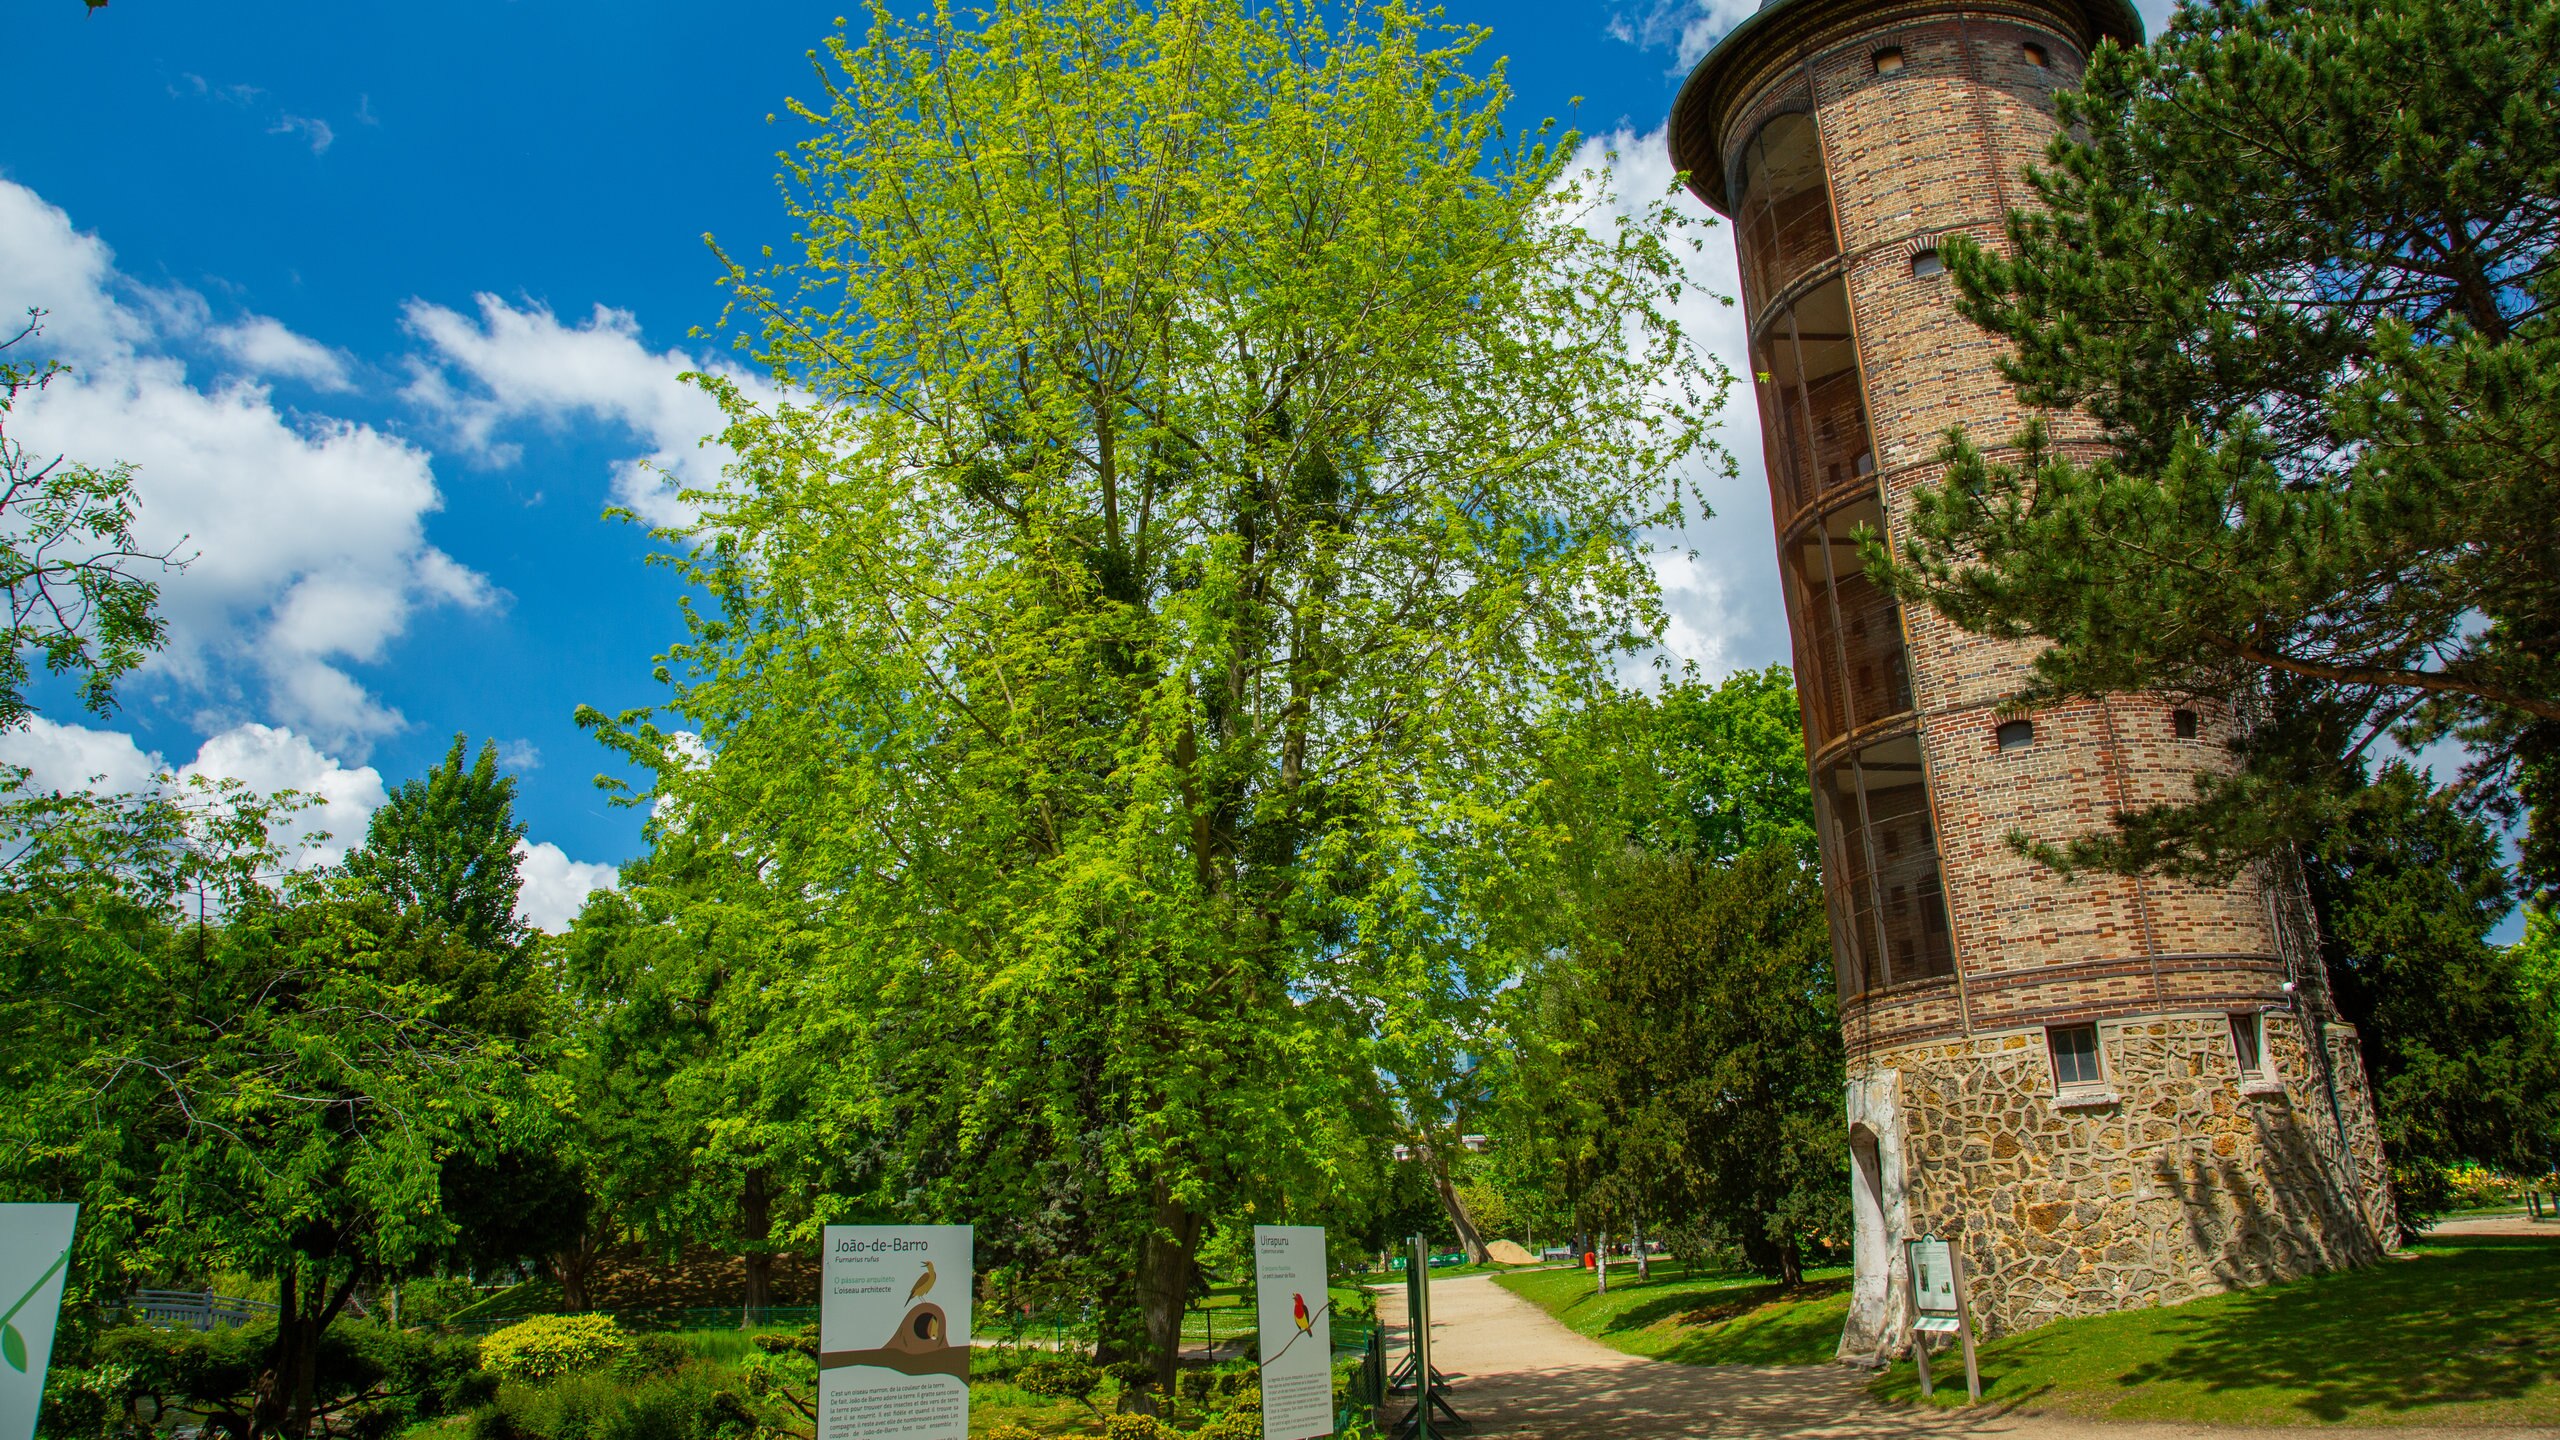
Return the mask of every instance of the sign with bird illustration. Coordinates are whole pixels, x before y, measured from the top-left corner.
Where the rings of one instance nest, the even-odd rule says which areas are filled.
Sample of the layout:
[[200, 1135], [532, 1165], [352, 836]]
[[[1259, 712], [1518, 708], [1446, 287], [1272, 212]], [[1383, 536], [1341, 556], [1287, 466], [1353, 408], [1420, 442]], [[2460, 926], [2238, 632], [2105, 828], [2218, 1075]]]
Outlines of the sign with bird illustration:
[[828, 1226], [824, 1232], [819, 1355], [820, 1377], [817, 1440], [966, 1440], [974, 1234], [969, 1226]]
[[0, 1394], [0, 1440], [30, 1440], [35, 1430], [69, 1264], [78, 1206], [71, 1204], [0, 1204], [0, 1307]]
[[1306, 1440], [1334, 1432], [1329, 1298], [1325, 1234], [1321, 1227], [1258, 1226], [1254, 1227], [1264, 1440]]

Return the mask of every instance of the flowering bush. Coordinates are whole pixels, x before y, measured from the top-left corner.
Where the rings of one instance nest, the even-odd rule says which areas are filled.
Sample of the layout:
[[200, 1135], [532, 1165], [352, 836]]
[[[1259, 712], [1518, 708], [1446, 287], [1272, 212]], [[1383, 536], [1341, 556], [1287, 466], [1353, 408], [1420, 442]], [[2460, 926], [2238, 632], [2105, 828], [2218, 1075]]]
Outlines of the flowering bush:
[[497, 1331], [481, 1342], [481, 1367], [505, 1379], [539, 1382], [602, 1367], [621, 1359], [631, 1350], [631, 1341], [609, 1315], [543, 1315]]

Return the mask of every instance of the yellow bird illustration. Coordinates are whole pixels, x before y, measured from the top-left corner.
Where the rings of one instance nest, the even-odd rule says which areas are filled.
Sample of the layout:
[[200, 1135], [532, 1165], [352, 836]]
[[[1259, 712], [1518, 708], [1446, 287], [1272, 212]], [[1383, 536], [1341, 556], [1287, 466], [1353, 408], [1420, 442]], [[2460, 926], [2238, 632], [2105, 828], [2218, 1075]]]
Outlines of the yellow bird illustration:
[[934, 1287], [937, 1277], [935, 1268], [931, 1260], [925, 1260], [922, 1274], [915, 1283], [908, 1297], [910, 1303], [926, 1295]]

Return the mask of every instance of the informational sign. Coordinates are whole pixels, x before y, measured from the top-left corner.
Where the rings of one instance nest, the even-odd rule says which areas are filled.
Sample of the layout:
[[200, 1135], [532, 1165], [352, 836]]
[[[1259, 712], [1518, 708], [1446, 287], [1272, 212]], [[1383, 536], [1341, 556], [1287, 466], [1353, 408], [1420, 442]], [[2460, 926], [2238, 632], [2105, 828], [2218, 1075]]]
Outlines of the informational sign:
[[1907, 1240], [1906, 1252], [1910, 1275], [1912, 1350], [1923, 1396], [1933, 1393], [1927, 1336], [1948, 1334], [1960, 1337], [1970, 1399], [1980, 1399], [1980, 1386], [1973, 1339], [1964, 1317], [1965, 1291], [1959, 1261], [1948, 1242], [1934, 1237]]
[[879, 1227], [828, 1226], [823, 1237], [818, 1440], [966, 1440], [968, 1429], [968, 1376], [973, 1272], [973, 1234], [968, 1226]]
[[31, 1440], [35, 1430], [70, 1259], [77, 1212], [74, 1204], [0, 1204], [0, 1306], [7, 1307], [0, 1315], [0, 1440]]
[[1307, 1440], [1334, 1433], [1328, 1276], [1324, 1230], [1318, 1227], [1256, 1226], [1254, 1231], [1264, 1440]]
[[1938, 1315], [1954, 1316], [1958, 1308], [1948, 1242], [1936, 1238], [1910, 1241], [1909, 1254], [1914, 1305], [1924, 1317]]

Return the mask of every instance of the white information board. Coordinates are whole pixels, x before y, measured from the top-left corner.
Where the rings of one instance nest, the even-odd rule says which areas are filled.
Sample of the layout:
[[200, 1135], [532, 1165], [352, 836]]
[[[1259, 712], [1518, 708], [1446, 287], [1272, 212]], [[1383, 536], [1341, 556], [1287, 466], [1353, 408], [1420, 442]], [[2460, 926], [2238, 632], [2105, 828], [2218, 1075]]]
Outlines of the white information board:
[[1953, 1315], [1958, 1309], [1948, 1242], [1937, 1239], [1922, 1239], [1909, 1242], [1912, 1290], [1915, 1307], [1924, 1315]]
[[0, 1204], [0, 1307], [7, 1307], [0, 1314], [0, 1440], [31, 1440], [35, 1429], [66, 1279], [78, 1208], [75, 1204]]
[[967, 1440], [969, 1343], [973, 1286], [973, 1235], [968, 1226], [875, 1227], [828, 1226], [823, 1236], [818, 1440]]
[[1328, 1279], [1324, 1229], [1319, 1227], [1255, 1226], [1255, 1247], [1264, 1440], [1305, 1440], [1334, 1433]]

